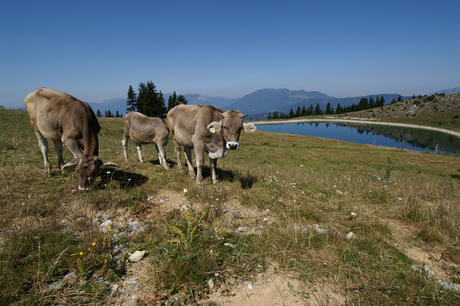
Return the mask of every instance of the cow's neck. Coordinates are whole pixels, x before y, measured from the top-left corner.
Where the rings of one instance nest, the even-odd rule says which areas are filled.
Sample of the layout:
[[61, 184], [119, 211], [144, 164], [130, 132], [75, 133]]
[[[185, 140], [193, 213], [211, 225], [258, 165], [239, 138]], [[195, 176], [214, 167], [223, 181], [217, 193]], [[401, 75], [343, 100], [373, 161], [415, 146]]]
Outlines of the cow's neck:
[[83, 141], [84, 149], [83, 154], [86, 155], [91, 155], [98, 156], [98, 138], [97, 134], [92, 134], [94, 135], [87, 135], [87, 137], [84, 137]]

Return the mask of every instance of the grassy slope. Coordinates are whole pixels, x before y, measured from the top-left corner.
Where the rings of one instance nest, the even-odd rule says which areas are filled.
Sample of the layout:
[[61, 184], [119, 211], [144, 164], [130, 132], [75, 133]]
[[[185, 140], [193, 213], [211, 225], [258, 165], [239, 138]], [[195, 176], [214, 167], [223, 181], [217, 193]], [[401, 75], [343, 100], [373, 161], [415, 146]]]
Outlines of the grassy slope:
[[406, 100], [392, 104], [388, 100], [385, 107], [369, 110], [348, 114], [350, 116], [362, 118], [369, 118], [383, 121], [398, 122], [440, 127], [456, 131], [460, 131], [460, 93], [441, 96], [427, 96], [415, 99]]
[[[144, 153], [147, 163], [138, 164], [133, 142], [129, 146], [130, 163], [125, 163], [122, 156], [121, 137], [124, 122], [119, 118], [101, 118], [100, 156], [117, 163], [116, 175], [104, 175], [98, 179], [99, 189], [88, 193], [75, 192], [77, 173], [61, 174], [54, 168], [51, 177], [43, 176], [43, 160], [25, 112], [0, 109], [0, 149], [2, 153], [0, 168], [1, 198], [0, 202], [2, 250], [0, 257], [2, 303], [45, 305], [57, 301], [78, 304], [104, 301], [104, 285], [96, 282], [90, 276], [97, 271], [110, 281], [118, 272], [111, 264], [110, 251], [104, 246], [105, 236], [96, 230], [76, 222], [65, 226], [59, 222], [69, 213], [69, 204], [79, 204], [83, 213], [116, 209], [129, 210], [134, 218], [149, 215], [154, 225], [140, 240], [150, 253], [153, 265], [152, 284], [165, 301], [173, 294], [194, 290], [195, 296], [180, 294], [183, 301], [191, 302], [207, 292], [205, 281], [212, 271], [221, 271], [217, 284], [224, 279], [235, 278], [246, 279], [263, 270], [269, 262], [277, 262], [284, 269], [297, 272], [300, 279], [307, 284], [323, 281], [332, 283], [351, 304], [426, 304], [453, 305], [460, 297], [459, 293], [439, 288], [429, 273], [412, 268], [424, 266], [405, 253], [406, 249], [419, 250], [428, 245], [443, 267], [443, 281], [460, 283], [460, 265], [441, 259], [440, 254], [447, 250], [459, 253], [460, 203], [460, 157], [396, 150], [342, 142], [339, 149], [335, 140], [284, 134], [280, 148], [279, 135], [263, 132], [242, 135], [240, 149], [218, 161], [218, 172], [221, 182], [215, 186], [211, 185], [209, 176], [205, 171], [205, 186], [199, 187], [185, 175], [176, 170], [166, 171], [157, 162], [152, 146], [145, 146]], [[188, 202], [202, 206], [202, 213], [182, 213], [176, 210], [163, 215], [147, 199], [163, 191], [181, 193], [185, 189]], [[42, 300], [46, 286], [74, 269], [90, 280], [84, 285], [73, 285]], [[252, 220], [241, 218], [228, 224], [221, 223], [226, 217], [225, 203], [236, 201], [244, 208], [261, 212], [259, 217]], [[79, 252], [88, 248], [93, 240], [98, 242], [90, 257], [78, 257]], [[240, 234], [233, 232], [240, 226], [256, 229], [258, 234]], [[175, 165], [173, 148], [171, 144], [167, 145], [168, 163]], [[53, 166], [58, 163], [54, 151], [50, 146], [50, 160]], [[175, 272], [185, 270], [189, 276], [181, 279]], [[230, 251], [224, 242], [239, 246]], [[349, 232], [354, 232], [355, 239], [345, 239]], [[322, 233], [315, 230], [315, 224], [328, 232]], [[65, 161], [71, 158], [69, 151], [65, 150]], [[410, 229], [410, 236], [400, 229]]]

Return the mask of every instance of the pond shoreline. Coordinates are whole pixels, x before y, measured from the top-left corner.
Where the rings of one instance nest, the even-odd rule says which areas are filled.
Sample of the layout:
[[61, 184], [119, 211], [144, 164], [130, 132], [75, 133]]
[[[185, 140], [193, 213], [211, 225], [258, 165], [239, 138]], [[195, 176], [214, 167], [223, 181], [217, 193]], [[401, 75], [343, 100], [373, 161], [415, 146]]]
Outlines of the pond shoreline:
[[300, 123], [353, 123], [366, 124], [383, 125], [399, 127], [408, 128], [422, 129], [441, 132], [456, 136], [460, 140], [460, 132], [450, 130], [443, 128], [434, 127], [418, 125], [414, 124], [398, 123], [379, 121], [368, 120], [358, 119], [346, 119], [324, 118], [321, 119], [294, 119], [290, 120], [270, 121], [251, 121], [255, 125], [270, 125], [277, 124]]

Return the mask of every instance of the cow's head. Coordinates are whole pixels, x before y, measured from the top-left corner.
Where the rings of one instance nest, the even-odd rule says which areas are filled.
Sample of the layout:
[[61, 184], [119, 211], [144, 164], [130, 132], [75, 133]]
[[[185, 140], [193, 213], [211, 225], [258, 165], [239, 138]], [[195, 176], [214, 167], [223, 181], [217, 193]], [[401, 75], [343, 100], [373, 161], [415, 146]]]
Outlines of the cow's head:
[[252, 132], [256, 131], [256, 127], [251, 123], [244, 123], [241, 119], [247, 116], [242, 114], [237, 110], [229, 110], [223, 113], [217, 112], [223, 118], [219, 121], [215, 121], [211, 123], [207, 126], [208, 130], [214, 133], [219, 132], [222, 128], [222, 133], [227, 149], [238, 149], [239, 145], [239, 137], [242, 129], [246, 132]]
[[86, 155], [82, 155], [74, 159], [63, 166], [61, 170], [72, 170], [75, 168], [80, 175], [80, 179], [79, 190], [84, 191], [88, 191], [95, 180], [99, 172], [100, 166], [117, 166], [117, 164], [104, 160], [96, 156], [92, 155], [88, 156]]

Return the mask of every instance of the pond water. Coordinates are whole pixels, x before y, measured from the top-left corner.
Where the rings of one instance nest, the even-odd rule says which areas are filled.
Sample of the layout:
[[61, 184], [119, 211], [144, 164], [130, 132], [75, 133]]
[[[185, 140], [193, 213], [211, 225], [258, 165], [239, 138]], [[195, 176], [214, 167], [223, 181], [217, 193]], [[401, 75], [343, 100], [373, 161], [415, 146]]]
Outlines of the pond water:
[[396, 127], [391, 126], [340, 123], [307, 123], [272, 124], [266, 125], [257, 125], [258, 130], [263, 131], [302, 135], [327, 138], [363, 144], [374, 144], [380, 146], [392, 147], [402, 149], [404, 144], [404, 150], [424, 151], [441, 153], [446, 154], [460, 154], [460, 142], [455, 136], [445, 133], [427, 130]]

